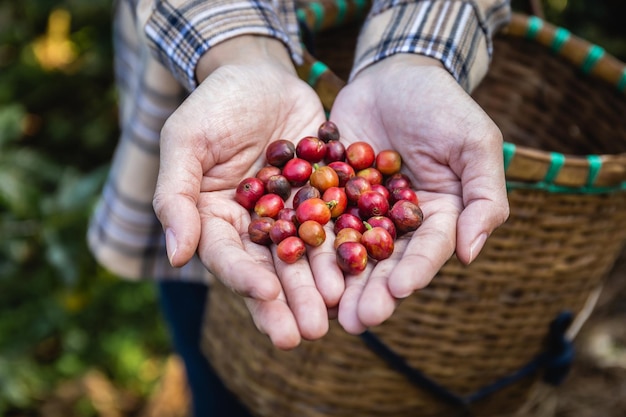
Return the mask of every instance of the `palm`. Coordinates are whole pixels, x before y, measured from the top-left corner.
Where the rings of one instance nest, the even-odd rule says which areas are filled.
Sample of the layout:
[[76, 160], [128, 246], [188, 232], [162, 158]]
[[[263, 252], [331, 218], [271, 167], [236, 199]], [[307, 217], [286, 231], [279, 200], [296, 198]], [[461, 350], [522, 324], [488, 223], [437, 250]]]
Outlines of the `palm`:
[[[341, 127], [342, 138], [347, 142], [366, 139], [378, 151], [385, 149], [396, 149], [402, 154], [405, 173], [411, 178], [418, 193], [425, 220], [416, 232], [398, 239], [393, 257], [366, 269], [367, 283], [363, 284], [363, 277], [347, 277], [346, 291], [340, 303], [339, 320], [347, 330], [356, 333], [371, 325], [379, 324], [393, 313], [397, 300], [428, 284], [445, 261], [456, 251], [460, 259], [467, 263], [473, 256], [470, 248], [475, 237], [483, 228], [492, 228], [504, 220], [503, 214], [494, 210], [489, 200], [479, 211], [480, 202], [493, 191], [494, 199], [502, 199], [504, 186], [497, 174], [501, 158], [497, 130], [491, 121], [447, 73], [432, 67], [406, 70], [401, 66], [387, 67], [385, 76], [365, 75], [359, 77], [339, 94], [330, 117]], [[476, 162], [481, 158], [485, 161], [485, 167], [477, 167]], [[485, 183], [486, 174], [496, 178]]]
[[[165, 163], [176, 165], [161, 167], [167, 171], [184, 169], [188, 190], [185, 194], [195, 202], [198, 228], [198, 253], [205, 266], [223, 283], [244, 296], [257, 326], [268, 335], [277, 346], [287, 348], [297, 345], [301, 337], [315, 339], [326, 333], [328, 323], [327, 308], [336, 305], [343, 290], [343, 279], [337, 267], [329, 271], [333, 251], [329, 247], [316, 248], [307, 258], [289, 266], [279, 260], [269, 248], [250, 242], [247, 229], [251, 219], [248, 212], [233, 200], [234, 190], [243, 178], [254, 175], [264, 165], [265, 149], [269, 142], [284, 138], [295, 142], [305, 135], [313, 134], [325, 118], [319, 99], [313, 90], [294, 75], [279, 71], [270, 64], [254, 66], [225, 66], [218, 69], [195, 90], [168, 122], [163, 133], [162, 154], [170, 157]], [[177, 151], [184, 155], [177, 158]]]

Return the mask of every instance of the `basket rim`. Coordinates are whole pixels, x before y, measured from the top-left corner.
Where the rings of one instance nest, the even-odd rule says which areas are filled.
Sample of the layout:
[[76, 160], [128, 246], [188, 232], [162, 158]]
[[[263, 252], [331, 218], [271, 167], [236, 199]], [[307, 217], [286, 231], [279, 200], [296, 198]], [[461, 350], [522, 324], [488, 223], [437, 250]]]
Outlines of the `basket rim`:
[[[527, 188], [541, 189], [551, 192], [601, 193], [626, 190], [626, 153], [575, 155], [542, 150], [509, 142], [504, 140], [503, 151], [508, 189]], [[540, 45], [580, 70], [584, 75], [595, 78], [612, 86], [626, 98], [626, 65], [601, 47], [541, 18], [514, 11], [509, 23], [499, 32], [500, 36], [522, 38]], [[363, 17], [369, 1], [319, 0], [297, 10], [298, 17], [314, 34], [334, 28]], [[332, 108], [334, 98], [345, 83], [324, 63], [316, 59], [304, 48], [304, 63], [298, 67], [298, 75], [317, 91], [327, 112]]]

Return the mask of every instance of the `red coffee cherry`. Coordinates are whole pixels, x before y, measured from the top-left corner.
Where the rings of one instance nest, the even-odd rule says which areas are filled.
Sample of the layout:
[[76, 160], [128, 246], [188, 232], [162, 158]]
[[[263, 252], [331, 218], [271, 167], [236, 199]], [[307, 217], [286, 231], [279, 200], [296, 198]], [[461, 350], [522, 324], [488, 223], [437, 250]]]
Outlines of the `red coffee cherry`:
[[328, 143], [331, 141], [338, 141], [340, 138], [340, 134], [339, 130], [337, 126], [334, 122], [330, 121], [324, 121], [319, 127], [317, 132], [318, 136], [323, 142]]
[[386, 215], [389, 209], [389, 201], [381, 194], [379, 192], [370, 190], [363, 192], [359, 198], [357, 203], [359, 210], [360, 217], [363, 219], [367, 219], [374, 216], [382, 216]]
[[250, 177], [242, 180], [238, 185], [235, 192], [235, 201], [248, 210], [252, 210], [257, 202], [265, 193], [265, 188], [263, 182], [259, 179], [254, 177]]
[[274, 244], [278, 244], [283, 240], [288, 237], [297, 235], [297, 228], [292, 221], [281, 219], [279, 219], [274, 222], [269, 231], [269, 236], [271, 240]]
[[305, 244], [303, 240], [296, 236], [290, 236], [281, 241], [277, 246], [276, 251], [279, 258], [284, 262], [289, 264], [293, 264], [303, 257], [306, 252], [306, 248]]
[[383, 150], [376, 155], [375, 164], [378, 170], [384, 175], [389, 176], [399, 172], [401, 168], [402, 162], [401, 155], [397, 151], [393, 150]]
[[367, 230], [362, 234], [361, 243], [366, 249], [369, 256], [378, 261], [389, 258], [393, 252], [394, 248], [394, 240], [387, 230], [381, 227], [374, 227]]
[[284, 139], [280, 139], [270, 143], [266, 149], [266, 160], [268, 164], [278, 167], [281, 167], [295, 156], [295, 145], [291, 141]]
[[248, 233], [251, 241], [258, 244], [263, 245], [269, 245], [271, 242], [271, 240], [269, 232], [275, 221], [274, 219], [267, 217], [262, 217], [260, 218], [256, 218], [251, 221], [248, 227]]
[[296, 146], [296, 156], [307, 161], [311, 163], [316, 163], [321, 162], [324, 158], [326, 154], [326, 144], [320, 139], [314, 136], [307, 136], [299, 140]]
[[259, 199], [255, 205], [254, 210], [259, 217], [266, 217], [277, 218], [278, 214], [284, 207], [284, 201], [279, 195], [275, 194], [265, 194]]
[[320, 246], [324, 242], [326, 238], [326, 234], [323, 226], [319, 223], [313, 220], [307, 220], [301, 224], [298, 228], [298, 236], [308, 245], [315, 247]]
[[395, 224], [398, 235], [410, 232], [416, 230], [421, 224], [423, 220], [423, 212], [419, 206], [407, 200], [400, 200], [394, 204], [390, 210], [388, 215]]
[[286, 162], [282, 170], [282, 175], [286, 177], [293, 187], [298, 187], [303, 186], [308, 181], [313, 169], [311, 164], [307, 161], [303, 159], [295, 157]]
[[346, 149], [346, 161], [357, 171], [370, 167], [374, 164], [375, 158], [375, 152], [371, 145], [370, 146], [367, 142], [360, 141], [350, 144]]
[[329, 222], [331, 218], [331, 212], [326, 202], [320, 198], [312, 198], [304, 201], [296, 208], [296, 216], [299, 223], [301, 224], [308, 220], [313, 220], [323, 225]]
[[366, 247], [360, 243], [356, 242], [344, 242], [337, 247], [336, 252], [336, 260], [339, 267], [345, 274], [356, 275], [364, 271], [367, 265], [368, 259], [368, 255]]

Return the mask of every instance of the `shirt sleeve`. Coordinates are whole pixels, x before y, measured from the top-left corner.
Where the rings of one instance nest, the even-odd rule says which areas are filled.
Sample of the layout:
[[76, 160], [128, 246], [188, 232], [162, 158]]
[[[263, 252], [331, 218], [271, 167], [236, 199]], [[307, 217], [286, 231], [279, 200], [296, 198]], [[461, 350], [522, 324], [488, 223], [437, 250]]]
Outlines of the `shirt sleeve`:
[[355, 63], [349, 79], [354, 78], [362, 69], [389, 56], [399, 53], [415, 53], [438, 59], [466, 91], [471, 91], [486, 74], [492, 53], [492, 36], [511, 18], [510, 2], [505, 0], [423, 0], [379, 0], [374, 2], [359, 36], [355, 57]]
[[299, 65], [302, 61], [302, 51], [298, 36], [298, 26], [293, 2], [287, 0], [154, 0], [144, 29], [147, 40], [153, 54], [174, 76], [188, 91], [192, 91], [197, 85], [195, 70], [200, 57], [212, 47], [221, 42], [240, 35], [248, 34], [269, 36], [281, 40], [288, 48], [295, 63]]

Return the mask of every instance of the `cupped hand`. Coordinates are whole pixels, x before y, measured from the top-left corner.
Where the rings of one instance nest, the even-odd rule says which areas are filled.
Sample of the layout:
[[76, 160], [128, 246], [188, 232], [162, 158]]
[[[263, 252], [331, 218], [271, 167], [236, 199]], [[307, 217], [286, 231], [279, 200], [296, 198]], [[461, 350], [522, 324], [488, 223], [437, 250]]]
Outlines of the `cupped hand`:
[[266, 146], [270, 142], [279, 139], [297, 140], [316, 131], [325, 118], [319, 99], [313, 90], [298, 78], [283, 45], [268, 38], [253, 38], [253, 42], [275, 42], [268, 47], [269, 60], [264, 52], [258, 57], [258, 44], [247, 50], [244, 38], [234, 38], [240, 43], [226, 50], [224, 62], [211, 69], [210, 75], [198, 86], [167, 121], [161, 134], [161, 164], [154, 201], [155, 211], [165, 230], [168, 253], [172, 266], [182, 266], [197, 252], [204, 265], [224, 284], [245, 298], [247, 306], [257, 327], [268, 335], [277, 348], [288, 349], [297, 346], [301, 339], [318, 339], [328, 331], [328, 309], [336, 306], [344, 288], [343, 276], [336, 266], [332, 249], [327, 245], [308, 252], [308, 256], [293, 264], [286, 265], [276, 256], [275, 249], [251, 242], [247, 231], [252, 215], [234, 200], [235, 189], [243, 178], [253, 176], [264, 164]]
[[346, 288], [339, 305], [338, 320], [347, 331], [356, 334], [381, 323], [392, 315], [400, 300], [429, 284], [444, 263], [455, 253], [459, 260], [468, 264], [477, 257], [488, 236], [507, 219], [509, 212], [504, 176], [501, 132], [480, 107], [436, 61], [416, 55], [398, 54], [362, 70], [339, 94], [334, 104], [330, 117], [340, 128], [342, 139], [347, 144], [356, 141], [368, 141], [377, 152], [386, 149], [395, 149], [402, 155], [404, 171], [411, 179], [417, 191], [424, 218], [422, 225], [414, 232], [399, 238], [391, 258], [372, 264], [362, 274], [346, 277]]

